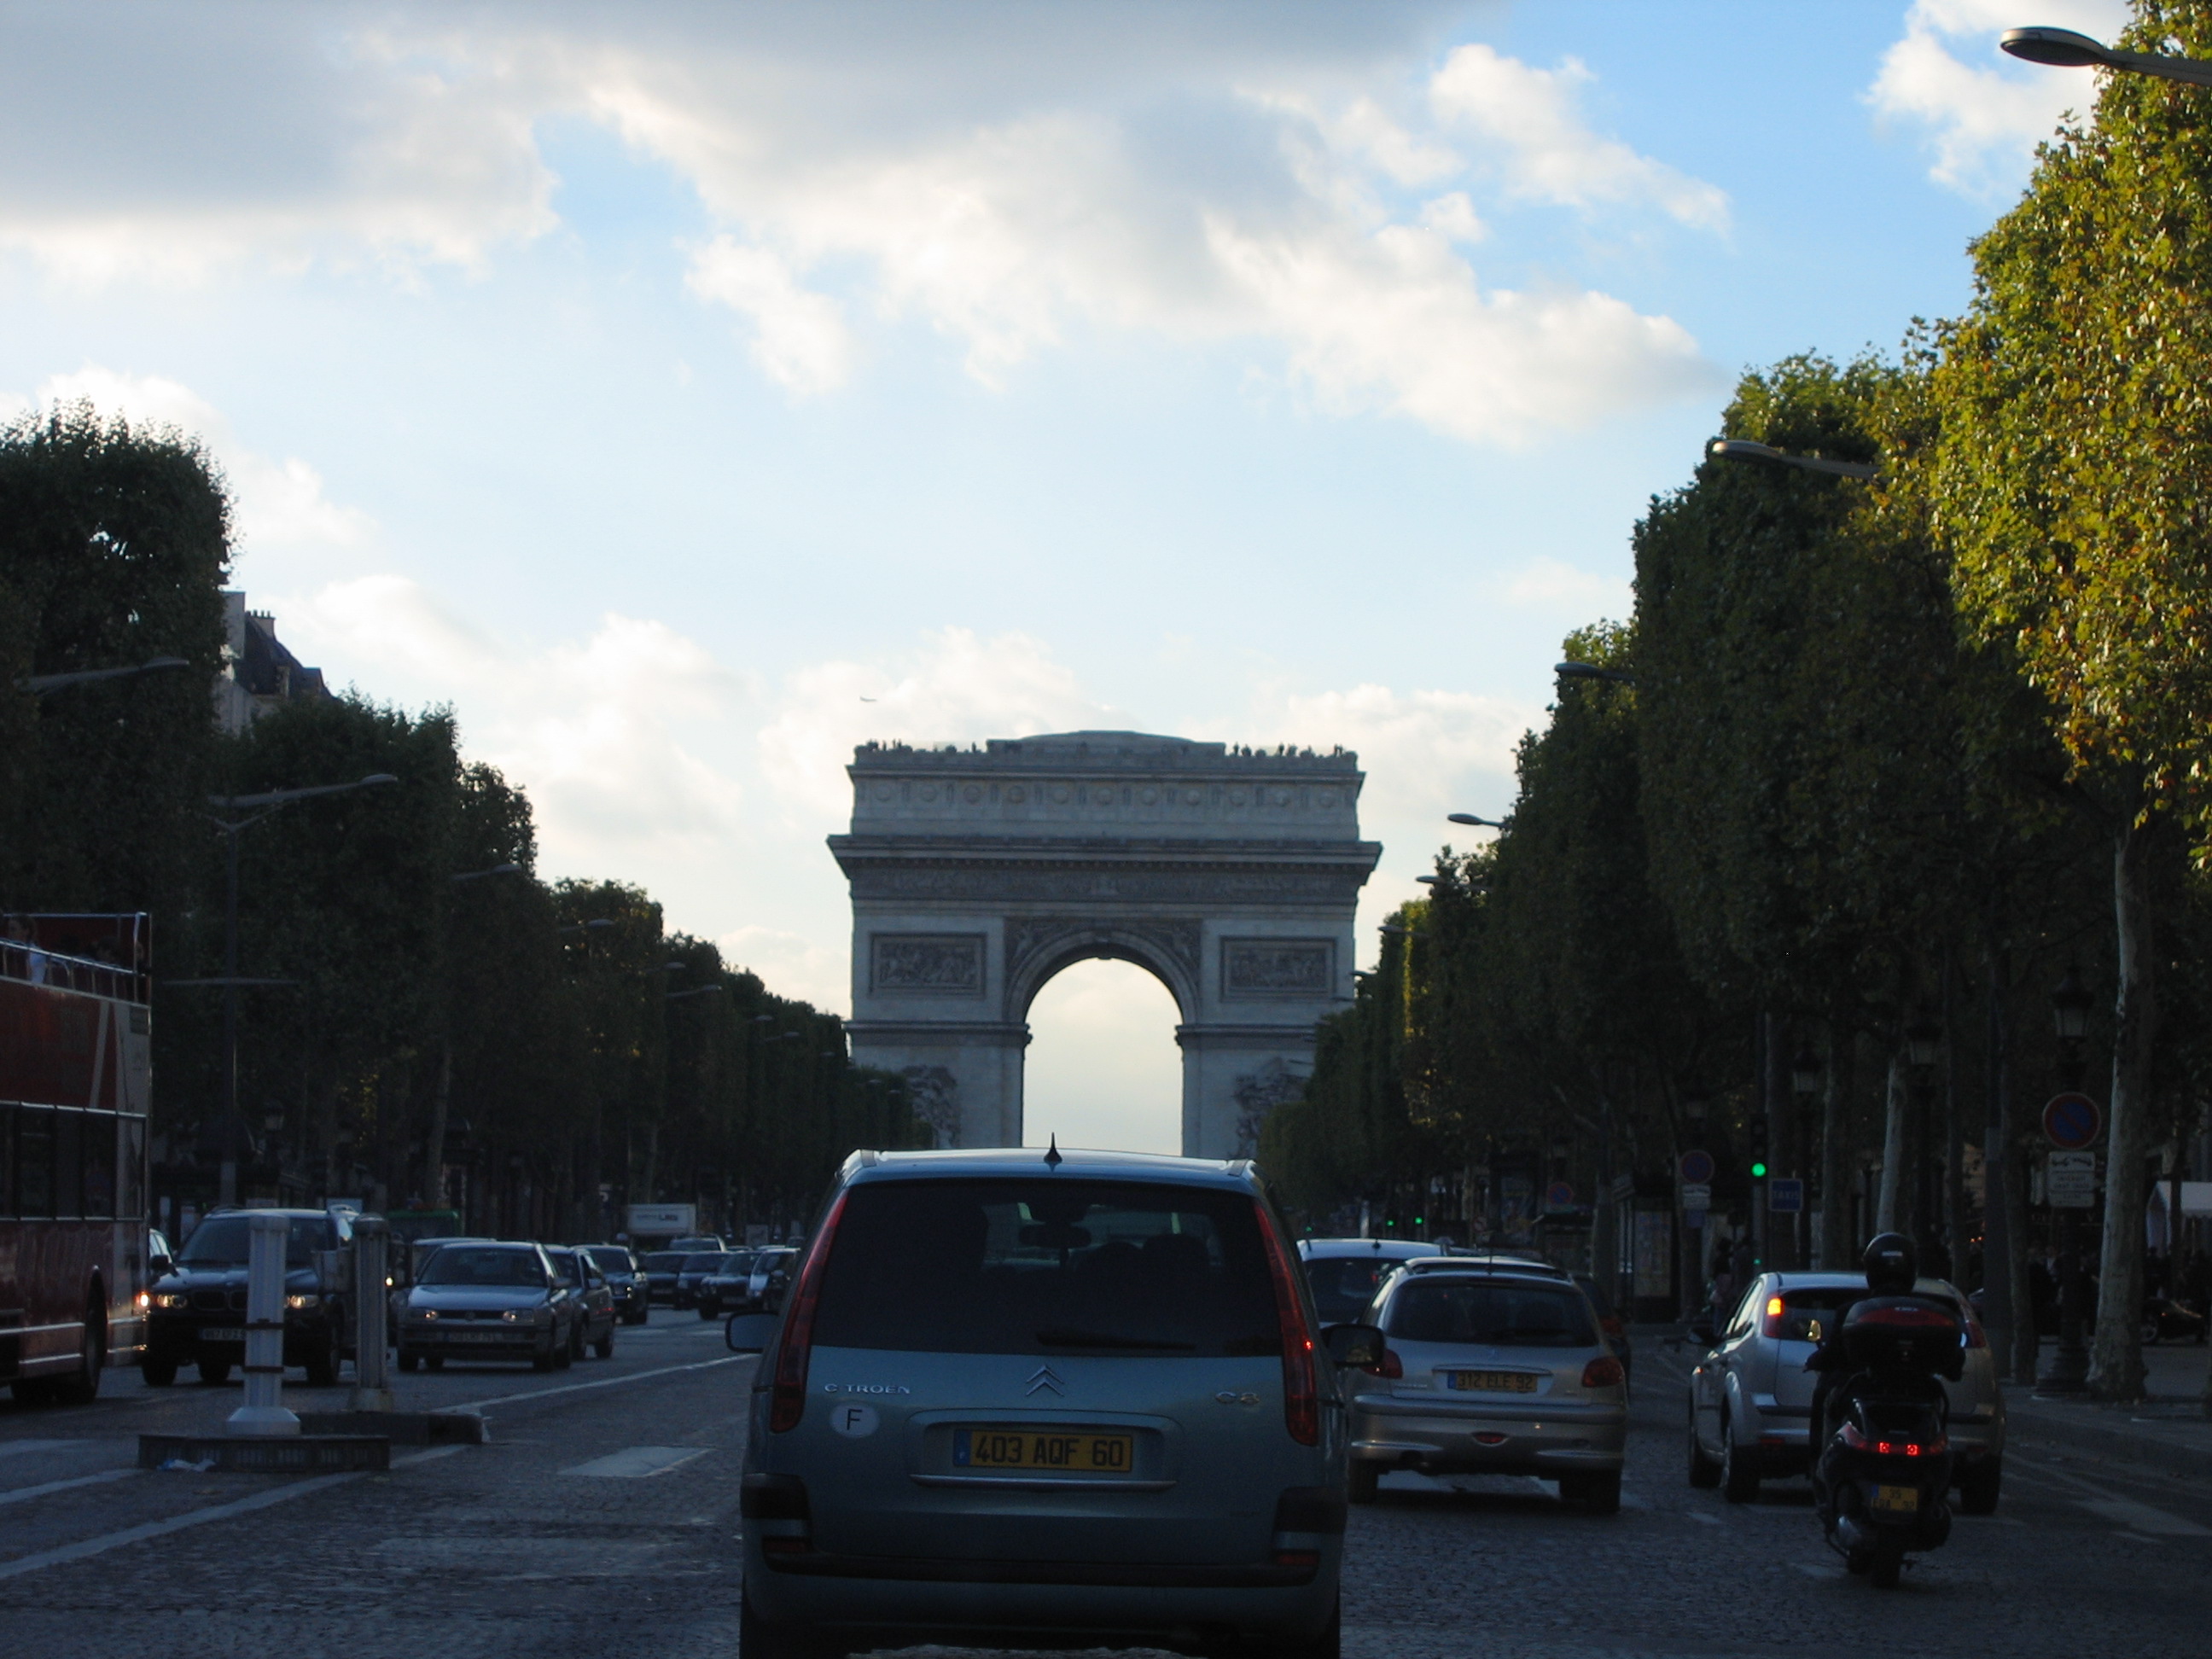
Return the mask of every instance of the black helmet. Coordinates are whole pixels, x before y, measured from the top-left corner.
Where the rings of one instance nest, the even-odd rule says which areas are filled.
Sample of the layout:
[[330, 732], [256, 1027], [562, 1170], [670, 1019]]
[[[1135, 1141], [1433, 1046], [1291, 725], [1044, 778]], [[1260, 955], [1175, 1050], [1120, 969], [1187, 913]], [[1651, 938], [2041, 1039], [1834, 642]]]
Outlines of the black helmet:
[[1867, 1246], [1862, 1258], [1869, 1289], [1880, 1295], [1910, 1295], [1919, 1275], [1916, 1247], [1909, 1237], [1893, 1231], [1876, 1236]]

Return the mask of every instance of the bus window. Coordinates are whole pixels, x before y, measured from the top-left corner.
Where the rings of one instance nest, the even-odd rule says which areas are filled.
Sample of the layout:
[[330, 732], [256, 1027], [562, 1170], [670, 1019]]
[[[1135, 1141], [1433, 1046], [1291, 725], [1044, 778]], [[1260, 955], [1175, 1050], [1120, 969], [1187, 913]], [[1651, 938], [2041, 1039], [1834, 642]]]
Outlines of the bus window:
[[54, 1140], [53, 1216], [75, 1218], [82, 1215], [82, 1163], [83, 1115], [76, 1111], [64, 1110], [54, 1113]]
[[18, 1182], [18, 1215], [26, 1218], [47, 1218], [52, 1216], [53, 1113], [46, 1109], [27, 1108], [19, 1110], [17, 1129]]
[[145, 1153], [146, 1119], [136, 1116], [125, 1116], [118, 1120], [122, 1132], [122, 1148], [117, 1182], [118, 1200], [116, 1215], [134, 1221], [144, 1218], [146, 1209], [143, 1180]]
[[84, 1114], [82, 1160], [82, 1216], [93, 1218], [110, 1218], [116, 1215], [116, 1153], [117, 1119], [105, 1113]]
[[18, 1213], [15, 1206], [15, 1109], [11, 1106], [0, 1105], [0, 1217], [13, 1217]]

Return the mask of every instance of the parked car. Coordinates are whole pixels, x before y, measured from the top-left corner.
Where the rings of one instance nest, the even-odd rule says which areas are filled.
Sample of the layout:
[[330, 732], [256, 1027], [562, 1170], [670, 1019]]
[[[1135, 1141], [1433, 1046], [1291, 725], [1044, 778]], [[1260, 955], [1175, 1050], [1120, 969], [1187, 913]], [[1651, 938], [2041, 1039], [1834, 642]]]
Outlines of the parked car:
[[644, 1255], [641, 1265], [648, 1286], [649, 1302], [675, 1304], [678, 1275], [689, 1257], [688, 1252], [657, 1251]]
[[283, 1364], [305, 1368], [308, 1385], [326, 1388], [337, 1382], [343, 1358], [349, 1350], [346, 1304], [337, 1287], [336, 1253], [350, 1243], [350, 1217], [347, 1212], [302, 1209], [255, 1212], [219, 1211], [202, 1221], [148, 1291], [148, 1341], [141, 1364], [142, 1376], [149, 1387], [170, 1386], [182, 1365], [195, 1364], [202, 1382], [220, 1385], [245, 1358], [250, 1213], [273, 1213], [286, 1218]]
[[748, 1306], [748, 1293], [757, 1251], [746, 1250], [725, 1253], [717, 1268], [699, 1279], [694, 1299], [702, 1320], [710, 1320], [728, 1312], [741, 1311]]
[[[1810, 1411], [1816, 1376], [1803, 1368], [1821, 1337], [1823, 1322], [1868, 1291], [1861, 1273], [1807, 1272], [1761, 1274], [1751, 1281], [1720, 1332], [1701, 1331], [1711, 1345], [1691, 1373], [1688, 1407], [1688, 1479], [1695, 1487], [1720, 1486], [1730, 1502], [1749, 1502], [1763, 1480], [1802, 1474], [1810, 1467]], [[1942, 1303], [1959, 1314], [1966, 1331], [1961, 1380], [1944, 1383], [1949, 1401], [1948, 1431], [1961, 1512], [1990, 1514], [1998, 1502], [2006, 1422], [2003, 1400], [1985, 1335], [1967, 1298], [1947, 1281], [1923, 1277], [1912, 1294]]]
[[1633, 1351], [1626, 1322], [1615, 1310], [1610, 1296], [1594, 1275], [1576, 1273], [1571, 1276], [1589, 1300], [1598, 1317], [1600, 1328], [1616, 1356], [1620, 1359], [1626, 1377], [1632, 1385]]
[[1441, 1247], [1419, 1242], [1360, 1238], [1302, 1239], [1297, 1249], [1313, 1297], [1324, 1324], [1360, 1320], [1384, 1279], [1401, 1263], [1416, 1258], [1442, 1258]]
[[571, 1364], [577, 1307], [544, 1249], [534, 1243], [456, 1243], [440, 1249], [425, 1262], [402, 1308], [397, 1356], [400, 1370], [441, 1369], [447, 1359], [526, 1359], [541, 1371]]
[[[1250, 1164], [1098, 1152], [1006, 1151], [854, 1154], [847, 1163], [793, 1282], [788, 1314], [758, 1370], [743, 1475], [741, 1646], [746, 1659], [920, 1645], [1174, 1647], [1320, 1658], [1337, 1653], [1343, 1506], [1340, 1399], [1285, 1227]], [[1323, 1340], [1372, 1356], [1359, 1332]]]
[[1351, 1375], [1348, 1492], [1352, 1503], [1373, 1502], [1381, 1474], [1399, 1468], [1429, 1474], [1501, 1474], [1556, 1480], [1562, 1498], [1601, 1515], [1618, 1512], [1627, 1419], [1626, 1374], [1597, 1328], [1596, 1315], [1579, 1287], [1559, 1273], [1522, 1263], [1522, 1270], [1452, 1261], [1411, 1262], [1387, 1279], [1372, 1311], [1387, 1344], [1377, 1363]]
[[599, 1266], [607, 1279], [619, 1322], [633, 1325], [645, 1324], [649, 1317], [649, 1287], [641, 1267], [625, 1246], [612, 1244], [580, 1246]]
[[570, 1352], [579, 1358], [588, 1346], [600, 1359], [611, 1358], [614, 1352], [617, 1316], [612, 1291], [605, 1275], [587, 1249], [574, 1246], [547, 1249], [546, 1255], [563, 1282], [574, 1310], [570, 1325]]

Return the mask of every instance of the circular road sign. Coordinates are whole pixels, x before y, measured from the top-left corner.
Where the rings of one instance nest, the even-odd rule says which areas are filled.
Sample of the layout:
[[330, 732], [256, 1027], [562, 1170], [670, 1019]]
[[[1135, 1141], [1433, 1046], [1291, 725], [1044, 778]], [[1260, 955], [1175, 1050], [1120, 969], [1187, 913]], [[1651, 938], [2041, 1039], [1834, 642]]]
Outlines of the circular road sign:
[[2076, 1151], [2090, 1147], [2100, 1137], [2103, 1130], [2102, 1111], [2095, 1101], [2079, 1092], [2061, 1092], [2047, 1102], [2043, 1112], [2043, 1128], [2051, 1145], [2063, 1150]]
[[1683, 1182], [1696, 1185], [1707, 1184], [1712, 1180], [1716, 1167], [1711, 1155], [1704, 1150], [1691, 1150], [1681, 1154], [1679, 1163], [1680, 1177]]
[[1551, 1183], [1547, 1191], [1547, 1208], [1556, 1211], [1572, 1208], [1575, 1202], [1575, 1190], [1570, 1183], [1562, 1181]]

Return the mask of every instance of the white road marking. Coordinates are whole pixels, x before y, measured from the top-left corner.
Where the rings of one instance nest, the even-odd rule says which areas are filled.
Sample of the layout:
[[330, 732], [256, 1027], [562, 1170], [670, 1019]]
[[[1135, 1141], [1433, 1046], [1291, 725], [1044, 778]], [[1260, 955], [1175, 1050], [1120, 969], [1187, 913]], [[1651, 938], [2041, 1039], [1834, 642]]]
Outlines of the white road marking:
[[0, 1505], [25, 1502], [53, 1492], [122, 1480], [143, 1472], [134, 1467], [110, 1469], [86, 1476], [56, 1480], [25, 1487], [0, 1492]]
[[706, 1361], [665, 1367], [608, 1378], [474, 1401], [458, 1402], [458, 1409], [481, 1409], [486, 1407], [529, 1402], [570, 1394], [620, 1386], [655, 1377], [755, 1360], [757, 1354], [727, 1355]]
[[229, 1518], [362, 1478], [358, 1472], [318, 1476], [269, 1490], [229, 1503], [199, 1510], [0, 1563], [0, 1581], [51, 1566], [85, 1559], [210, 1522]]
[[2167, 1536], [2212, 1536], [2212, 1529], [2147, 1504], [2124, 1498], [2074, 1499], [2081, 1506], [2142, 1534]]
[[1725, 1524], [1719, 1517], [1697, 1510], [1679, 1511], [1687, 1519], [1711, 1526], [1720, 1527]]
[[656, 1446], [635, 1447], [561, 1470], [566, 1475], [611, 1478], [637, 1479], [663, 1474], [705, 1455], [707, 1449]]
[[0, 1442], [0, 1457], [54, 1450], [94, 1443], [84, 1439], [34, 1438]]

